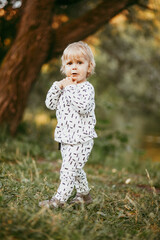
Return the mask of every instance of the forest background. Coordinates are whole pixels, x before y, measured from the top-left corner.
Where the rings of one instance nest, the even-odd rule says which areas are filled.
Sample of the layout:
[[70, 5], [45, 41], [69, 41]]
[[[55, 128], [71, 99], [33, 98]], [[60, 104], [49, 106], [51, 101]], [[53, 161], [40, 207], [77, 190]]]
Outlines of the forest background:
[[[148, 1], [136, 1], [111, 19], [94, 33], [83, 39], [90, 45], [95, 56], [96, 64], [95, 74], [88, 79], [95, 87], [96, 97], [96, 116], [97, 120], [96, 131], [98, 135], [86, 170], [88, 174], [95, 200], [94, 204], [87, 209], [83, 207], [77, 210], [68, 207], [65, 211], [58, 210], [54, 212], [47, 210], [39, 210], [37, 202], [41, 199], [52, 195], [58, 184], [58, 173], [62, 159], [57, 149], [57, 143], [53, 140], [56, 123], [55, 112], [47, 110], [44, 103], [46, 94], [53, 82], [63, 78], [60, 72], [61, 61], [59, 52], [49, 61], [41, 66], [36, 82], [32, 85], [23, 116], [14, 133], [8, 125], [1, 121], [0, 138], [1, 179], [0, 183], [1, 193], [0, 199], [1, 207], [1, 239], [23, 239], [29, 239], [83, 239], [88, 233], [88, 239], [158, 239], [160, 232], [159, 197], [160, 187], [159, 183], [160, 177], [159, 171], [160, 151], [160, 128], [159, 124], [160, 114], [160, 100], [159, 96], [160, 84], [160, 3], [154, 0]], [[19, 24], [18, 13], [20, 1], [15, 2], [0, 9], [0, 29], [1, 33], [0, 51], [1, 69], [4, 65], [4, 60], [14, 42]], [[81, 16], [90, 10], [94, 9], [101, 1], [58, 1], [54, 11], [54, 21], [52, 25], [54, 29]], [[37, 52], [35, 59], [39, 57]], [[5, 81], [1, 77], [1, 83]]]

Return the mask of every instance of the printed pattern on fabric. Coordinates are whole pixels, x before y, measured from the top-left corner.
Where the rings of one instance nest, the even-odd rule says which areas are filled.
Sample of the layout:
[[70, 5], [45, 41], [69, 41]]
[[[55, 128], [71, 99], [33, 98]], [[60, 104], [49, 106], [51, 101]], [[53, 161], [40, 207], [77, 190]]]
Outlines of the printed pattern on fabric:
[[58, 123], [55, 130], [54, 137], [55, 141], [69, 144], [73, 144], [82, 143], [87, 141], [93, 138], [97, 138], [97, 135], [95, 131], [96, 118], [94, 113], [95, 109], [95, 99], [94, 101], [95, 95], [94, 88], [90, 82], [86, 81], [76, 85], [72, 84], [67, 86], [62, 90], [58, 86], [56, 80], [53, 84], [47, 94], [46, 100], [45, 102], [47, 107], [52, 110], [56, 109], [56, 115]]
[[86, 177], [86, 173], [84, 172], [83, 168], [88, 159], [94, 144], [94, 140], [92, 139], [82, 144], [81, 143], [72, 145], [62, 143], [61, 148], [61, 153], [63, 161], [62, 164], [60, 172], [60, 179], [61, 181], [59, 187], [55, 196], [58, 200], [63, 201], [67, 201], [71, 194], [75, 186], [77, 193], [84, 194], [88, 194], [90, 190], [88, 186], [88, 182]]

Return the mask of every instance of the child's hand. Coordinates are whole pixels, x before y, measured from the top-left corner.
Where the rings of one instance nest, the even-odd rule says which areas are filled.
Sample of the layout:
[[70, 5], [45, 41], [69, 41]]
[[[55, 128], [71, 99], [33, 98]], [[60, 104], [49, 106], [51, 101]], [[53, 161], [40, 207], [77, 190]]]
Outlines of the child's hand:
[[69, 85], [73, 84], [76, 85], [77, 84], [76, 80], [70, 77], [66, 77], [66, 78], [60, 81], [59, 83], [59, 87], [62, 89]]

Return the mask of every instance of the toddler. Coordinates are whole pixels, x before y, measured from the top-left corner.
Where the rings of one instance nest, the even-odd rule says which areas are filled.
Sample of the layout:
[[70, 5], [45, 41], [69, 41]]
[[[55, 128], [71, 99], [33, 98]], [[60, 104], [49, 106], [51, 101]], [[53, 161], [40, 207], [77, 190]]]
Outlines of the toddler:
[[83, 168], [88, 159], [94, 144], [93, 138], [97, 137], [94, 127], [95, 127], [96, 121], [94, 110], [95, 110], [95, 105], [94, 96], [95, 98], [94, 88], [91, 83], [87, 81], [87, 78], [94, 73], [95, 63], [91, 49], [86, 43], [79, 41], [80, 42], [75, 42], [67, 46], [62, 55], [62, 65], [61, 70], [66, 76], [66, 78], [60, 81], [55, 81], [49, 90], [45, 101], [47, 108], [54, 110], [56, 109], [57, 124], [54, 135], [55, 141], [59, 142], [62, 158], [62, 164], [60, 172], [60, 184], [56, 193], [50, 200], [46, 200], [39, 203], [39, 206], [43, 206], [56, 208], [64, 205], [71, 195], [75, 186], [76, 189], [76, 195], [70, 203], [84, 203], [88, 204], [92, 202], [92, 199], [85, 172], [84, 172]]

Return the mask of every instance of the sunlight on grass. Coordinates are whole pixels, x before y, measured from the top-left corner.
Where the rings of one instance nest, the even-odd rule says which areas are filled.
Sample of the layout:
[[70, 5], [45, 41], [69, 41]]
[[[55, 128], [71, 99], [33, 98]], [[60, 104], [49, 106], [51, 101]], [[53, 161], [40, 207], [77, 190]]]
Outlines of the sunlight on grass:
[[47, 123], [50, 123], [50, 119], [48, 115], [44, 113], [40, 113], [42, 114], [37, 114], [34, 119], [35, 122], [37, 126], [49, 124]]

